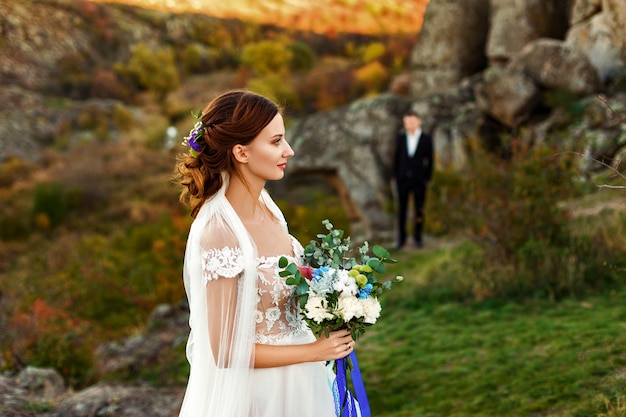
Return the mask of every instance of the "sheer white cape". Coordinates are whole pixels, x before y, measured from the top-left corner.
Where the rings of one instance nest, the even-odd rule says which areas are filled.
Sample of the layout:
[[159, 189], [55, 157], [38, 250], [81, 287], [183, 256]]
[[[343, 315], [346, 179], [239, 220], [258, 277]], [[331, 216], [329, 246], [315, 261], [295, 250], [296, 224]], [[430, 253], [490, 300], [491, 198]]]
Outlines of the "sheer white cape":
[[[257, 280], [257, 250], [248, 232], [225, 196], [229, 178], [223, 175], [224, 184], [217, 194], [204, 203], [190, 228], [185, 255], [183, 272], [184, 284], [190, 310], [189, 324], [191, 328], [187, 344], [186, 353], [190, 366], [190, 375], [179, 417], [248, 417], [251, 413], [252, 402], [251, 387], [254, 362], [254, 347]], [[231, 279], [218, 279], [210, 281], [210, 291], [207, 287], [206, 264], [212, 260], [202, 255], [213, 249], [239, 247], [244, 269], [240, 277], [233, 278], [226, 270], [220, 274]], [[264, 189], [259, 199], [273, 214], [286, 229], [286, 222], [282, 213]]]

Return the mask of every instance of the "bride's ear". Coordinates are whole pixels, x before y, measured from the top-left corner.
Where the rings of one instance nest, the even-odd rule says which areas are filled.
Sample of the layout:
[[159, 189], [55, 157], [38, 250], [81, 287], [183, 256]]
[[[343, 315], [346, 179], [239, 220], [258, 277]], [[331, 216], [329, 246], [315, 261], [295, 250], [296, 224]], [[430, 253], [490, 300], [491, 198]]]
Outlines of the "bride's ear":
[[238, 144], [232, 148], [232, 151], [233, 155], [238, 162], [243, 163], [247, 163], [248, 161], [248, 156], [247, 151], [245, 146]]

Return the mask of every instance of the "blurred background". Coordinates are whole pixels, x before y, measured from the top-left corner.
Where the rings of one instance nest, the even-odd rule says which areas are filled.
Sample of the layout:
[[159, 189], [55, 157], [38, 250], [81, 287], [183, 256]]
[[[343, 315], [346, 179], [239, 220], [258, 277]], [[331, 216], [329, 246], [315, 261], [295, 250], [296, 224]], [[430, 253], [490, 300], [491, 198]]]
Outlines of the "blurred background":
[[391, 157], [404, 110], [417, 110], [435, 143], [436, 168], [427, 196], [424, 249], [391, 250], [398, 263], [388, 266], [388, 276], [403, 275], [406, 281], [383, 297], [382, 318], [360, 339], [356, 349], [373, 413], [376, 417], [441, 416], [626, 416], [626, 210], [626, 176], [626, 3], [622, 0], [359, 0], [174, 1], [0, 0], [0, 417], [177, 416], [189, 370], [184, 351], [189, 319], [180, 273], [190, 218], [173, 178], [174, 164], [196, 113], [217, 95], [231, 88], [246, 88], [277, 100], [284, 109], [288, 139], [296, 152], [284, 180], [267, 186], [285, 213], [292, 232], [304, 245], [322, 231], [325, 218], [360, 242], [393, 246], [395, 234], [395, 202], [390, 180]]

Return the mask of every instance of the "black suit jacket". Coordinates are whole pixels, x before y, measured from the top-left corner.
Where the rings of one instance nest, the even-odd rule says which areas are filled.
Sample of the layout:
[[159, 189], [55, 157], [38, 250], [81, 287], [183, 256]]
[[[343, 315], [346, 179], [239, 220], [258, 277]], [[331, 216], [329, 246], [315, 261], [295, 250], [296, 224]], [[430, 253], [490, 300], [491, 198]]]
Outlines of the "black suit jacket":
[[433, 144], [431, 136], [422, 132], [419, 138], [418, 145], [414, 155], [409, 158], [407, 147], [407, 140], [406, 133], [403, 132], [397, 135], [393, 163], [393, 177], [399, 182], [421, 182], [425, 183], [431, 180], [434, 165], [433, 156]]

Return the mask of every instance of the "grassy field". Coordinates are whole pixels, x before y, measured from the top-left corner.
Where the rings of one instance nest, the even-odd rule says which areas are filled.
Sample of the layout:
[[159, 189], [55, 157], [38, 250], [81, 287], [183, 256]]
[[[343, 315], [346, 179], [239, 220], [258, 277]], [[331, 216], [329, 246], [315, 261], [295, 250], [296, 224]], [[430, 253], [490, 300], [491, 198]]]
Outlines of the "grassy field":
[[406, 251], [393, 254], [401, 261], [390, 272], [405, 274], [405, 281], [389, 294], [384, 302], [383, 317], [360, 339], [357, 351], [373, 414], [378, 417], [439, 416], [626, 416], [623, 397], [626, 391], [626, 332], [626, 292], [617, 289], [604, 295], [578, 300], [571, 299], [559, 302], [529, 300], [525, 302], [452, 303], [419, 305], [414, 302], [422, 274], [429, 273], [454, 254], [455, 248], [415, 252]]

